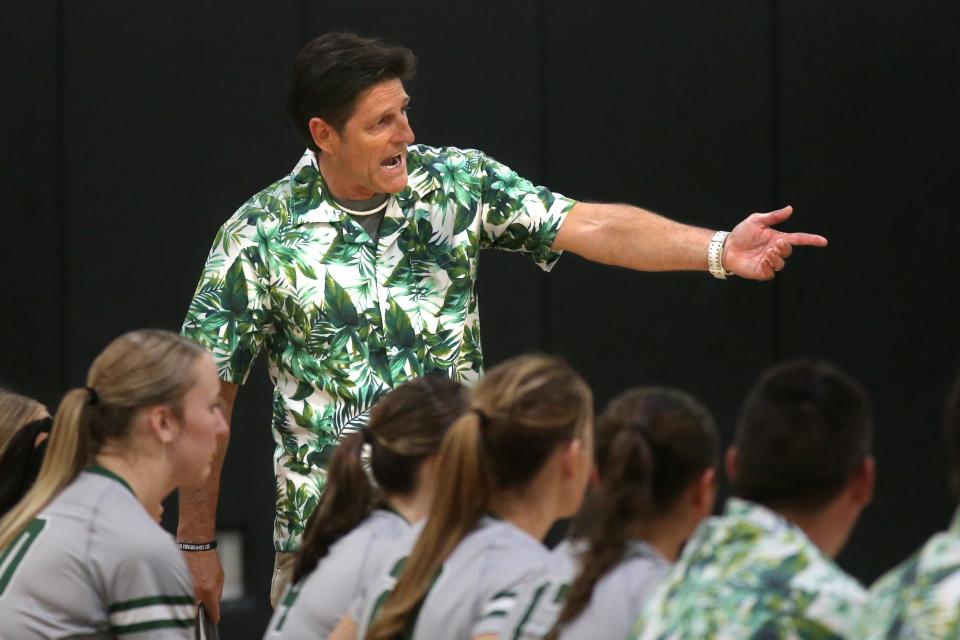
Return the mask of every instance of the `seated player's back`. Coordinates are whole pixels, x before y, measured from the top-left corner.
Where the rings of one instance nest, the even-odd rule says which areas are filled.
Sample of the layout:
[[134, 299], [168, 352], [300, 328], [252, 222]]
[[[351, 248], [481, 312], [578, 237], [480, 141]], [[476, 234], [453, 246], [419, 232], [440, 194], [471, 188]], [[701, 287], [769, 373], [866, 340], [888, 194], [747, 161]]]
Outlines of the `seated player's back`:
[[5, 552], [0, 561], [0, 637], [21, 640], [74, 636], [95, 638], [150, 637], [153, 629], [153, 636], [192, 638], [193, 610], [192, 586], [186, 566], [171, 537], [153, 522], [124, 481], [94, 466], [85, 471], [43, 510]]
[[[564, 626], [558, 637], [567, 640], [606, 638], [625, 638], [632, 628], [638, 603], [643, 603], [668, 571], [670, 564], [662, 555], [645, 542], [635, 539], [629, 543], [623, 559], [595, 585], [589, 605], [575, 620]], [[520, 640], [535, 640], [545, 637], [555, 625], [571, 585], [581, 570], [580, 556], [585, 544], [566, 540], [552, 552], [549, 578], [528, 587], [517, 601], [506, 627], [511, 633], [508, 637]]]
[[[454, 638], [469, 638], [497, 634], [522, 589], [547, 575], [551, 554], [541, 542], [508, 522], [487, 515], [481, 520], [478, 527], [464, 538], [442, 565], [421, 606], [407, 623], [415, 640], [440, 640]], [[368, 593], [360, 617], [358, 638], [364, 638], [371, 619], [375, 617], [397, 579], [395, 575], [403, 566], [409, 552], [398, 551], [387, 563], [373, 590]], [[415, 540], [409, 539], [409, 548]]]
[[304, 638], [327, 637], [355, 599], [361, 595], [364, 586], [376, 580], [380, 569], [387, 561], [387, 553], [397, 541], [410, 531], [410, 526], [402, 516], [390, 510], [377, 509], [356, 528], [334, 544], [329, 553], [308, 576], [288, 590], [274, 614], [266, 639], [281, 638], [285, 640]]

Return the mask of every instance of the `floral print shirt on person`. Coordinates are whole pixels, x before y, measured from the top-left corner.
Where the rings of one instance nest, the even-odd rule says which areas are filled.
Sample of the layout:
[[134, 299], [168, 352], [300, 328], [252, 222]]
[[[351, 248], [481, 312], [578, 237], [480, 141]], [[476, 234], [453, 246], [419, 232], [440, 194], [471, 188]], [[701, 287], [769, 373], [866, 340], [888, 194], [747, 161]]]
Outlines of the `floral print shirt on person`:
[[934, 535], [918, 552], [878, 580], [871, 588], [860, 637], [867, 639], [885, 639], [924, 640], [960, 638], [960, 510], [954, 516], [949, 530]]
[[413, 377], [439, 373], [464, 382], [475, 381], [483, 370], [476, 285], [479, 249], [491, 248], [527, 252], [543, 270], [549, 270], [561, 254], [550, 249], [573, 201], [523, 179], [507, 167], [477, 151], [415, 145], [408, 148], [408, 186], [389, 200], [377, 243], [331, 199], [312, 151], [306, 151], [292, 173], [253, 196], [218, 231], [181, 331], [213, 352], [222, 380], [243, 384], [260, 350], [267, 352], [269, 373], [274, 385], [272, 427], [274, 432], [277, 506], [273, 538], [277, 551], [296, 551], [306, 521], [324, 488], [326, 463], [339, 439], [365, 425], [369, 409], [385, 392]]
[[651, 597], [638, 620], [631, 638], [646, 640], [713, 639], [746, 640], [802, 639], [815, 640], [852, 638], [859, 622], [866, 595], [859, 583], [840, 569], [799, 529], [774, 512], [758, 504], [731, 497], [722, 516], [709, 519], [702, 524], [687, 544], [679, 561]]

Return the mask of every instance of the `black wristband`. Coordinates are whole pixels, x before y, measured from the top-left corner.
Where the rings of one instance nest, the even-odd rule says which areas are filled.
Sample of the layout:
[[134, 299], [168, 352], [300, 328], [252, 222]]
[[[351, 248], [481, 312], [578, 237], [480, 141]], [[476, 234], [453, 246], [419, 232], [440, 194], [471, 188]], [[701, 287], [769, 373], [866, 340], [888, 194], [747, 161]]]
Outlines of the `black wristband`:
[[217, 540], [204, 543], [178, 542], [176, 544], [181, 551], [190, 552], [201, 552], [217, 549]]

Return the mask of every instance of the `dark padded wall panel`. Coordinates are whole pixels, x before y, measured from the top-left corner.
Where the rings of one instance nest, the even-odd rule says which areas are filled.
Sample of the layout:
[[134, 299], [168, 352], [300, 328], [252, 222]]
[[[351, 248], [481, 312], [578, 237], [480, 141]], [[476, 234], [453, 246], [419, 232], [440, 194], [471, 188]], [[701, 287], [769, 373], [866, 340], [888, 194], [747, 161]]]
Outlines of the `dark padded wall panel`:
[[[413, 99], [410, 120], [418, 142], [430, 145], [480, 149], [534, 182], [540, 181], [539, 148], [539, 45], [536, 2], [499, 0], [480, 5], [433, 0], [417, 3], [415, 11], [408, 5], [363, 0], [349, 3], [309, 2], [309, 38], [328, 31], [351, 30], [363, 35], [382, 37], [411, 48], [418, 57], [418, 77], [406, 88]], [[489, 250], [481, 259], [479, 288], [485, 361], [489, 366], [511, 355], [541, 349], [540, 312], [541, 272], [528, 258]]]
[[944, 393], [960, 361], [956, 306], [951, 299], [960, 285], [957, 270], [956, 170], [960, 163], [960, 96], [955, 79], [960, 75], [960, 46], [955, 35], [960, 9], [956, 3], [858, 2], [782, 1], [783, 193], [804, 211], [804, 222], [829, 236], [831, 249], [794, 263], [784, 280], [784, 345], [787, 355], [815, 354], [833, 359], [863, 381], [874, 400], [879, 481], [874, 503], [866, 512], [840, 561], [868, 581], [911, 553], [931, 533], [946, 526], [955, 503], [946, 492], [946, 469], [940, 430]]
[[8, 62], [0, 66], [0, 85], [3, 93], [0, 126], [0, 190], [4, 195], [0, 207], [3, 235], [0, 263], [2, 274], [0, 278], [0, 333], [6, 337], [6, 346], [0, 359], [0, 383], [54, 406], [59, 400], [62, 367], [61, 338], [62, 322], [59, 285], [60, 259], [59, 188], [57, 122], [57, 17], [54, 3], [20, 2], [5, 4], [0, 27], [0, 58]]
[[[69, 303], [70, 383], [78, 384], [92, 357], [113, 337], [124, 331], [146, 325], [178, 330], [217, 228], [251, 195], [291, 170], [303, 150], [283, 110], [289, 69], [299, 44], [300, 4], [292, 2], [182, 3], [151, 5], [105, 2], [65, 3], [66, 61], [66, 172], [68, 232]], [[266, 598], [272, 567], [272, 440], [269, 429], [270, 401], [263, 369], [254, 372], [236, 407], [232, 442], [224, 473], [218, 525], [242, 530], [247, 536], [246, 570], [251, 600], [227, 618], [225, 637], [239, 637], [253, 627], [262, 633], [269, 613]], [[173, 503], [165, 523], [175, 523]]]
[[[585, 19], [582, 4], [567, 0], [545, 3], [546, 126], [545, 182], [568, 195], [586, 200], [623, 201], [651, 208], [686, 222], [727, 230], [747, 213], [771, 207], [770, 129], [771, 123], [771, 13], [752, 2], [623, 3], [604, 0], [591, 4], [589, 19]], [[636, 383], [677, 385], [698, 395], [715, 413], [722, 429], [729, 432], [738, 403], [754, 377], [774, 357], [773, 286], [732, 280], [720, 282], [704, 274], [640, 274], [589, 263], [567, 255], [548, 279], [547, 323], [550, 349], [565, 356], [590, 380], [601, 403]]]

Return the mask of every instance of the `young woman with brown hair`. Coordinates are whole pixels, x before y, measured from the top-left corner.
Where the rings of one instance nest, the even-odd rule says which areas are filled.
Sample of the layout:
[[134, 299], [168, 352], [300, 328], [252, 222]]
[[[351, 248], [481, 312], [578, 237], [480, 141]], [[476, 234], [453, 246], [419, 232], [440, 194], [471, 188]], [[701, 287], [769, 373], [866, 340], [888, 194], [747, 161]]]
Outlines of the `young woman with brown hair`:
[[57, 411], [47, 453], [34, 486], [0, 522], [0, 637], [22, 640], [57, 637], [113, 638], [117, 637], [193, 639], [194, 610], [191, 583], [184, 560], [169, 534], [157, 525], [163, 498], [176, 488], [201, 482], [209, 475], [218, 437], [227, 431], [218, 400], [220, 384], [212, 357], [198, 345], [171, 332], [146, 330], [128, 333], [113, 341], [92, 363], [85, 386], [68, 391]]
[[[390, 546], [426, 515], [433, 497], [436, 481], [436, 457], [446, 432], [466, 407], [467, 393], [463, 386], [446, 377], [425, 377], [410, 381], [390, 392], [373, 407], [368, 428], [344, 439], [331, 460], [324, 494], [308, 525], [295, 562], [292, 587], [286, 592], [273, 616], [265, 638], [290, 640], [327, 637], [355, 599], [362, 599], [362, 587], [373, 580]], [[369, 447], [369, 475], [364, 468], [362, 458], [366, 443]]]
[[437, 462], [439, 483], [430, 513], [418, 538], [412, 534], [398, 545], [375, 588], [368, 590], [360, 618], [343, 621], [331, 638], [358, 637], [379, 640], [407, 637], [417, 640], [496, 638], [518, 590], [543, 576], [550, 554], [541, 541], [556, 519], [572, 515], [580, 505], [592, 464], [592, 397], [589, 387], [570, 367], [556, 359], [543, 356], [521, 356], [491, 369], [474, 389], [469, 410], [449, 429]]
[[597, 422], [595, 460], [599, 476], [598, 485], [588, 499], [590, 521], [585, 523], [583, 536], [563, 542], [553, 553], [554, 561], [549, 578], [529, 588], [519, 600], [506, 626], [512, 639], [621, 640], [628, 635], [647, 597], [677, 558], [683, 543], [713, 508], [715, 489], [715, 469], [719, 455], [719, 439], [710, 413], [690, 395], [676, 390], [661, 388], [635, 388], [613, 400]]

